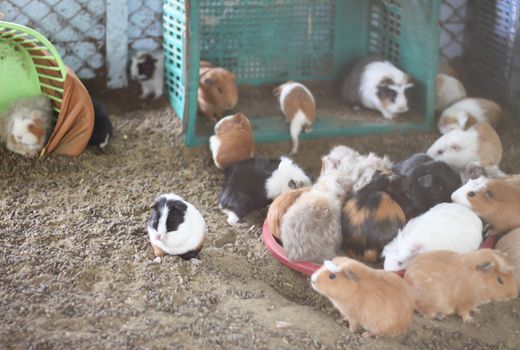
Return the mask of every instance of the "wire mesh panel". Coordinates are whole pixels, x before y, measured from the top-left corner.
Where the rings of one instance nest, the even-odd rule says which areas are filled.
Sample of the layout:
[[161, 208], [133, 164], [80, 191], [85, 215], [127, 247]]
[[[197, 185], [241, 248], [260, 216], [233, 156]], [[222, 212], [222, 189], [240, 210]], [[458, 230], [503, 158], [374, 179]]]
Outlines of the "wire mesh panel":
[[160, 49], [162, 45], [162, 37], [163, 33], [162, 24], [162, 8], [163, 4], [162, 0], [128, 0], [128, 19], [129, 23], [128, 30], [129, 47], [135, 50], [152, 51]]
[[440, 14], [440, 25], [441, 29], [440, 46], [440, 52], [442, 57], [447, 61], [464, 54], [465, 48], [465, 31], [468, 9], [468, 4], [467, 0], [443, 0], [441, 5]]

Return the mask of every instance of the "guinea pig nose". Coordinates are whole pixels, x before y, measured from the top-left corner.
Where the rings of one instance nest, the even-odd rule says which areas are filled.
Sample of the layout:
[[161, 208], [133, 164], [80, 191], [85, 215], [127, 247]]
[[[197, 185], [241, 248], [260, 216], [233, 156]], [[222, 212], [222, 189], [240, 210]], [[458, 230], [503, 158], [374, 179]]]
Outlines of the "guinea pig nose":
[[157, 240], [161, 240], [161, 234], [156, 234], [156, 238]]

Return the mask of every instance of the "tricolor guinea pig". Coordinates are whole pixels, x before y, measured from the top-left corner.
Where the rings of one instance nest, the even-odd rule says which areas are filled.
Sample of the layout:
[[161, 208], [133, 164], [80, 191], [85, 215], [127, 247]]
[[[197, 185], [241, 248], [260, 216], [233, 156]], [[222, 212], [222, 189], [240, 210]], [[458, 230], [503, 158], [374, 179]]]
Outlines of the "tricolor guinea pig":
[[254, 211], [264, 208], [274, 199], [283, 192], [293, 189], [309, 186], [312, 183], [303, 170], [293, 163], [291, 159], [284, 157], [277, 159], [268, 159], [261, 156], [246, 160], [232, 164], [225, 169], [225, 177], [219, 197], [219, 205], [223, 212], [229, 216], [227, 220], [230, 225], [236, 225], [241, 218]]
[[303, 193], [309, 191], [311, 187], [303, 187], [296, 189], [290, 190], [282, 193], [274, 199], [269, 208], [266, 220], [271, 234], [278, 240], [280, 240], [280, 229], [282, 220], [286, 212]]
[[394, 336], [404, 333], [411, 324], [414, 308], [414, 297], [411, 289], [405, 281], [393, 273], [371, 268], [355, 260], [344, 257], [336, 257], [332, 261], [326, 260], [322, 267], [311, 276], [311, 284], [313, 289], [328, 298], [347, 320], [349, 324], [349, 330], [354, 333], [361, 325], [366, 331], [366, 335]]
[[252, 127], [248, 118], [242, 113], [238, 113], [223, 118], [217, 122], [214, 128], [215, 135], [211, 136], [209, 141], [213, 160], [218, 169], [224, 169], [231, 164], [254, 157], [256, 149], [254, 139]]
[[290, 154], [295, 154], [298, 152], [299, 138], [299, 134], [303, 131], [307, 132], [311, 130], [316, 112], [316, 107], [314, 97], [309, 89], [301, 83], [289, 81], [274, 89], [274, 94], [278, 97], [281, 109], [287, 120], [290, 124], [290, 133], [293, 144]]
[[435, 105], [435, 109], [437, 112], [441, 112], [456, 102], [461, 100], [467, 97], [467, 94], [463, 84], [456, 78], [443, 73], [439, 73], [436, 77], [435, 82], [435, 90], [436, 94]]
[[477, 123], [482, 122], [486, 122], [493, 126], [496, 126], [501, 116], [502, 112], [501, 107], [493, 101], [482, 98], [464, 98], [443, 111], [439, 119], [438, 124], [439, 131], [444, 134], [454, 130], [466, 130]]
[[191, 204], [178, 195], [171, 193], [158, 196], [152, 206], [152, 214], [147, 224], [147, 229], [150, 241], [155, 254], [159, 259], [166, 254], [176, 255], [186, 260], [196, 258], [202, 248], [203, 240], [207, 230], [206, 224], [204, 219], [198, 210]]
[[409, 99], [406, 94], [413, 86], [410, 76], [403, 72], [388, 61], [378, 57], [367, 57], [357, 63], [342, 83], [341, 94], [342, 99], [352, 105], [355, 109], [360, 105], [366, 108], [380, 111], [385, 119], [394, 119], [397, 114], [406, 113], [409, 109]]
[[158, 50], [152, 52], [138, 51], [131, 57], [130, 72], [131, 79], [139, 82], [141, 89], [140, 99], [144, 99], [151, 95], [155, 99], [163, 95], [164, 75], [164, 59], [162, 50]]
[[417, 256], [409, 263], [404, 278], [411, 288], [416, 300], [416, 310], [424, 316], [429, 318], [440, 317], [456, 313], [465, 321], [472, 321], [471, 311], [477, 311], [478, 306], [495, 301], [503, 301], [515, 298], [519, 293], [512, 266], [505, 254], [495, 250], [487, 249], [475, 250], [464, 254], [441, 250], [424, 253]]
[[234, 74], [225, 68], [217, 67], [210, 63], [205, 61], [200, 62], [199, 76], [198, 99], [198, 106], [199, 112], [209, 120], [215, 122], [224, 116], [226, 112], [234, 108], [238, 102], [238, 89], [236, 83], [236, 78]]
[[443, 203], [435, 206], [425, 213], [409, 221], [393, 240], [384, 247], [382, 255], [385, 259], [384, 264], [384, 270], [397, 271], [405, 269], [412, 258], [422, 252], [437, 250], [447, 250], [464, 253], [478, 249], [482, 241], [482, 221], [469, 209], [459, 204], [451, 203]]
[[520, 228], [516, 228], [505, 235], [497, 242], [495, 249], [499, 250], [507, 255], [511, 263], [514, 267], [513, 272], [518, 286], [520, 289]]
[[470, 209], [492, 226], [492, 230], [487, 233], [501, 235], [513, 229], [520, 227], [520, 188], [512, 184], [505, 181], [480, 177], [480, 178], [468, 181], [467, 183], [452, 194], [452, 201]]

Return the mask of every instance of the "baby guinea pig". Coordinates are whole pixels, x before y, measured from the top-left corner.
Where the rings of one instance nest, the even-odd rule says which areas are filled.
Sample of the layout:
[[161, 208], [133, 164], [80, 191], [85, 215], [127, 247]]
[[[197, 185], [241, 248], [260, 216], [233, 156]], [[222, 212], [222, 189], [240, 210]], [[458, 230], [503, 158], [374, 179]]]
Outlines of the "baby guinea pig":
[[416, 310], [427, 318], [441, 317], [456, 313], [466, 322], [472, 320], [471, 311], [477, 311], [478, 306], [495, 301], [503, 301], [515, 298], [519, 293], [512, 266], [505, 255], [498, 251], [490, 249], [481, 249], [463, 254], [443, 250], [433, 251], [421, 254], [415, 257], [408, 266], [404, 277], [405, 281], [410, 285], [416, 300]]
[[152, 214], [147, 225], [147, 229], [152, 246], [155, 254], [159, 259], [166, 254], [175, 255], [179, 256], [185, 260], [196, 258], [202, 248], [203, 240], [207, 230], [206, 224], [200, 212], [191, 204], [178, 195], [171, 193], [158, 196], [152, 206]]
[[275, 96], [279, 98], [280, 107], [290, 125], [290, 133], [293, 144], [290, 154], [293, 155], [298, 152], [299, 138], [299, 134], [303, 131], [307, 132], [310, 131], [315, 117], [316, 111], [315, 101], [313, 96], [309, 89], [301, 83], [289, 81], [274, 89]]
[[493, 126], [496, 126], [502, 113], [501, 107], [493, 101], [482, 98], [465, 98], [465, 99], [458, 101], [442, 112], [438, 122], [439, 131], [444, 134], [456, 129], [466, 130], [472, 126], [479, 122], [487, 122]]
[[238, 89], [236, 83], [236, 76], [231, 72], [223, 68], [217, 67], [210, 63], [205, 61], [200, 61], [198, 96], [198, 106], [199, 112], [209, 120], [215, 122], [224, 116], [226, 112], [234, 108], [238, 102]]
[[520, 289], [520, 228], [516, 228], [505, 235], [497, 242], [495, 249], [499, 250], [507, 255], [511, 263], [514, 267], [513, 272], [518, 286]]
[[414, 297], [410, 286], [402, 279], [393, 273], [371, 268], [355, 260], [343, 257], [339, 257], [325, 261], [322, 267], [311, 276], [311, 284], [314, 290], [327, 297], [341, 313], [349, 323], [349, 330], [354, 333], [360, 324], [366, 331], [366, 335], [394, 336], [404, 333], [411, 324], [414, 307]]
[[312, 183], [301, 169], [288, 158], [282, 157], [279, 159], [269, 159], [261, 157], [257, 157], [232, 164], [225, 169], [225, 176], [222, 188], [219, 197], [219, 205], [223, 212], [229, 216], [227, 220], [230, 225], [236, 225], [240, 219], [252, 212], [263, 208], [269, 204], [272, 200], [282, 193], [292, 189], [308, 186]]
[[408, 89], [413, 87], [410, 77], [405, 73], [397, 68], [390, 62], [378, 57], [368, 57], [358, 62], [343, 82], [341, 90], [341, 96], [343, 100], [351, 104], [355, 110], [360, 105], [366, 108], [379, 110], [385, 119], [394, 119], [397, 114], [406, 113], [409, 109], [409, 100], [406, 94]]
[[456, 78], [443, 73], [439, 73], [436, 77], [435, 82], [435, 90], [436, 94], [435, 105], [435, 109], [437, 112], [441, 112], [456, 102], [461, 100], [467, 97], [467, 94], [463, 84]]
[[477, 163], [484, 167], [491, 168], [495, 168], [499, 171], [498, 166], [502, 157], [502, 145], [499, 137], [493, 128], [487, 123], [478, 123], [467, 130], [454, 130], [442, 136], [434, 142], [434, 144], [428, 149], [427, 154], [431, 157], [436, 160], [445, 162], [458, 172], [463, 172], [468, 163]]
[[231, 164], [254, 157], [256, 151], [252, 127], [248, 118], [242, 112], [225, 117], [217, 122], [214, 128], [215, 135], [211, 136], [209, 141], [213, 160], [218, 169], [224, 169]]
[[453, 203], [440, 203], [425, 213], [409, 221], [393, 240], [384, 247], [382, 255], [385, 259], [384, 264], [384, 270], [397, 271], [405, 269], [412, 258], [420, 253], [435, 250], [447, 250], [464, 253], [478, 249], [482, 241], [482, 221], [469, 209], [461, 205]]
[[131, 79], [139, 82], [141, 89], [140, 99], [144, 99], [150, 95], [155, 99], [163, 95], [164, 75], [164, 59], [162, 50], [152, 52], [137, 51], [131, 59], [130, 72]]
[[477, 179], [471, 180], [452, 194], [452, 198], [453, 202], [458, 203], [470, 209], [493, 227], [487, 234], [495, 234], [502, 235], [513, 229], [520, 227], [520, 188], [508, 182], [494, 179], [488, 179], [483, 176]]
[[304, 188], [295, 189], [284, 192], [277, 196], [271, 204], [268, 211], [267, 218], [267, 224], [269, 228], [271, 234], [278, 240], [280, 240], [280, 228], [282, 220], [289, 207], [292, 206], [302, 193], [309, 191], [311, 187], [302, 187]]

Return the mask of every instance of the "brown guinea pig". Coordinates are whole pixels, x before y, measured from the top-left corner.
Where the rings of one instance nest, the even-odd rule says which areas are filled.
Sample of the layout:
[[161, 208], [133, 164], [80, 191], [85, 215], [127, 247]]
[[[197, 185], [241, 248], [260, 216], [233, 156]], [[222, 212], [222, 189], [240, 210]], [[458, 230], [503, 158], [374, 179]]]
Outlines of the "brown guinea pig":
[[508, 257], [510, 261], [514, 266], [514, 272], [518, 287], [520, 289], [520, 228], [516, 228], [505, 235], [497, 243], [495, 249], [504, 252]]
[[199, 76], [198, 101], [198, 106], [200, 113], [206, 117], [210, 121], [215, 122], [224, 116], [225, 112], [234, 108], [238, 102], [238, 89], [236, 85], [236, 78], [233, 73], [223, 68], [215, 67], [210, 62], [201, 61], [200, 65]]
[[302, 193], [309, 191], [310, 187], [304, 187], [281, 193], [272, 203], [269, 208], [267, 216], [267, 224], [269, 228], [271, 234], [278, 240], [280, 240], [280, 228], [283, 216], [284, 216], [290, 206], [299, 198]]
[[255, 154], [255, 146], [252, 127], [248, 118], [242, 113], [238, 113], [226, 117], [217, 122], [214, 129], [215, 135], [210, 137], [210, 148], [215, 165], [220, 169], [224, 169], [231, 164], [244, 160], [252, 158]]
[[394, 273], [382, 270], [373, 269], [357, 261], [344, 257], [337, 257], [330, 261], [325, 261], [323, 266], [312, 275], [311, 280], [312, 287], [318, 292], [328, 298], [345, 317], [349, 324], [349, 330], [354, 333], [360, 324], [370, 335], [395, 336], [405, 332], [411, 324], [414, 307], [414, 296], [409, 285]]
[[453, 202], [461, 204], [469, 208], [493, 227], [487, 234], [504, 234], [513, 229], [520, 227], [520, 195], [520, 188], [514, 185], [501, 180], [480, 177], [477, 179], [471, 180], [452, 194], [452, 198]]
[[498, 251], [490, 249], [481, 249], [476, 251], [462, 254], [443, 250], [427, 252], [416, 256], [408, 265], [404, 278], [410, 284], [416, 299], [416, 310], [427, 318], [440, 317], [456, 313], [466, 322], [472, 320], [470, 313], [476, 310], [478, 306], [494, 301], [504, 301], [517, 297], [518, 290], [512, 266], [508, 260], [506, 255]]

